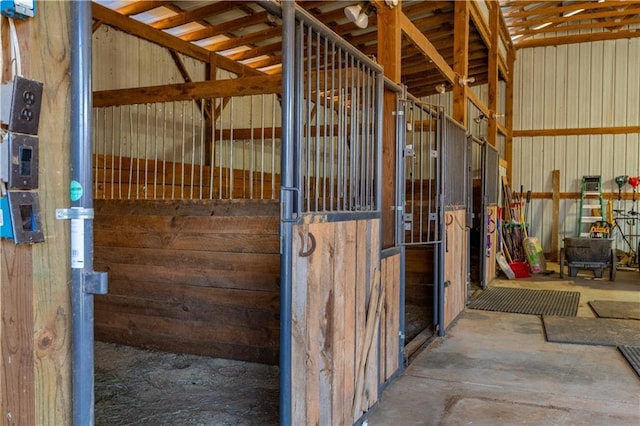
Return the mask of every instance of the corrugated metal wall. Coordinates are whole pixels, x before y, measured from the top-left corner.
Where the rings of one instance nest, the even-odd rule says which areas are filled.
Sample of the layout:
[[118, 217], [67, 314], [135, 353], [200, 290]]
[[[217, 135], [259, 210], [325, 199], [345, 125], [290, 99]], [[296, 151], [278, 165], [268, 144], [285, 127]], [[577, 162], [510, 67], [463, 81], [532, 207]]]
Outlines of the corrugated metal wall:
[[[519, 50], [515, 65], [514, 130], [580, 128], [627, 126], [640, 126], [640, 39], [636, 38]], [[613, 179], [618, 175], [640, 176], [640, 135], [636, 134], [539, 137], [519, 137], [513, 139], [513, 167], [512, 184], [514, 189], [522, 186], [535, 192], [552, 192], [552, 170], [560, 170], [560, 192], [579, 192], [581, 179], [585, 175], [602, 175], [604, 192], [617, 192], [618, 188]], [[531, 207], [531, 233], [540, 237], [545, 250], [551, 250], [552, 200], [533, 200]], [[560, 200], [560, 239], [576, 236], [579, 200]], [[621, 207], [626, 211], [631, 210], [631, 200]], [[630, 192], [631, 188], [628, 184], [625, 191]]]

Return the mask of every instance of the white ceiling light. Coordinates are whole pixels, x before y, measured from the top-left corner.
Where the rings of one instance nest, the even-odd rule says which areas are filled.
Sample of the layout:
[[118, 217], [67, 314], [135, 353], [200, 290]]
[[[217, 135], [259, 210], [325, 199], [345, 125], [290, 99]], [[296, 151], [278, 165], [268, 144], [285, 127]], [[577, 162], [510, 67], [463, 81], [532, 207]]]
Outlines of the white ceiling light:
[[375, 9], [370, 3], [363, 11], [363, 7], [359, 4], [356, 5], [348, 6], [344, 8], [345, 15], [349, 21], [354, 23], [358, 27], [363, 29], [368, 27], [368, 17], [370, 13]]
[[533, 30], [538, 30], [546, 27], [552, 24], [551, 22], [549, 22], [536, 26], [532, 27]]

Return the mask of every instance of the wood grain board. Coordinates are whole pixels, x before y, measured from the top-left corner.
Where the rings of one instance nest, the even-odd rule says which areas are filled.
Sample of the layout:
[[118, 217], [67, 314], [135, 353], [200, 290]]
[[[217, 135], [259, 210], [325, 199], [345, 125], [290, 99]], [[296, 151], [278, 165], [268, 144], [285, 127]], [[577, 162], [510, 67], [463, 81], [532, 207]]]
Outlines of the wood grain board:
[[467, 258], [468, 254], [466, 230], [464, 226], [466, 214], [466, 210], [455, 210], [445, 212], [446, 233], [445, 242], [444, 267], [444, 278], [445, 282], [444, 297], [444, 329], [448, 328], [455, 319], [464, 309], [467, 296]]
[[[95, 269], [109, 272], [109, 295], [95, 297], [96, 337], [101, 340], [169, 351], [185, 352], [264, 363], [277, 363], [279, 339], [279, 293], [280, 265], [277, 202], [229, 201], [156, 201], [96, 200], [95, 237]], [[234, 215], [236, 210], [242, 211], [243, 216]]]
[[[490, 249], [483, 257], [485, 265], [484, 266], [484, 282], [488, 285], [495, 279], [496, 275], [496, 256], [498, 244], [498, 232], [496, 229], [494, 232], [489, 234], [491, 245]], [[490, 206], [486, 208], [489, 215], [494, 221], [497, 216], [497, 206]], [[490, 230], [495, 229], [494, 225], [490, 225], [492, 226]]]
[[[293, 245], [294, 252], [292, 297], [293, 301], [292, 372], [293, 392], [292, 416], [294, 424], [352, 424], [377, 401], [379, 367], [380, 369], [378, 332], [382, 308], [374, 317], [378, 319], [373, 328], [371, 302], [377, 299], [381, 288], [375, 284], [376, 269], [380, 267], [380, 219], [295, 225]], [[315, 250], [308, 256], [298, 255], [308, 250], [311, 234], [316, 242]], [[359, 393], [356, 389], [358, 383], [362, 385]], [[367, 346], [373, 349], [366, 354]]]

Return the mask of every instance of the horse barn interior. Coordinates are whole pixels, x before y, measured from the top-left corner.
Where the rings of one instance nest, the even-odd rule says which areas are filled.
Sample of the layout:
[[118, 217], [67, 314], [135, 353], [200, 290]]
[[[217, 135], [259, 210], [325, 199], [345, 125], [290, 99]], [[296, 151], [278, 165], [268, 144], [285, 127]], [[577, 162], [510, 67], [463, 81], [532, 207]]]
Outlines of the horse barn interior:
[[[328, 1], [158, 1], [96, 0], [91, 2], [3, 1], [0, 31], [2, 51], [1, 236], [0, 335], [3, 369], [0, 379], [3, 424], [363, 424], [382, 394], [431, 343], [448, 335], [473, 297], [506, 275], [497, 264], [507, 254], [515, 264], [513, 229], [538, 238], [541, 256], [573, 277], [581, 265], [567, 257], [567, 240], [580, 235], [584, 217], [598, 216], [605, 222], [612, 255], [594, 273], [627, 269], [638, 284], [640, 140], [640, 1], [424, 1], [402, 0]], [[597, 179], [601, 208], [585, 214], [585, 179]], [[513, 221], [508, 234], [501, 232], [504, 219]], [[22, 142], [19, 156], [7, 150]]]

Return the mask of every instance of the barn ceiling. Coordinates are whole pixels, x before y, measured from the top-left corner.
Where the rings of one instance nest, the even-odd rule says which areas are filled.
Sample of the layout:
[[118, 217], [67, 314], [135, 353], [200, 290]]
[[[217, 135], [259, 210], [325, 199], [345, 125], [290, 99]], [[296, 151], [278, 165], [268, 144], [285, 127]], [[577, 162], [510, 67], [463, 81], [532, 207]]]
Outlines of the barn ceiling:
[[[256, 3], [245, 1], [151, 1], [93, 0], [97, 4], [151, 27], [149, 31], [160, 31], [216, 53], [258, 73], [277, 74], [281, 72], [281, 21], [268, 13]], [[554, 2], [510, 1], [501, 0], [499, 4], [514, 45], [522, 47], [543, 37], [558, 43], [560, 38], [582, 32], [614, 34], [626, 37], [640, 26], [640, 2], [628, 1], [574, 1]], [[402, 11], [429, 40], [449, 65], [453, 65], [453, 41], [454, 1], [402, 0]], [[344, 10], [347, 6], [366, 3], [351, 1], [312, 1], [298, 0], [298, 4], [364, 53], [374, 57], [377, 53], [377, 30], [376, 13], [371, 9], [368, 26], [362, 29], [346, 19]], [[402, 81], [416, 97], [435, 93], [435, 87], [446, 82], [438, 70], [411, 41], [404, 37], [402, 52]], [[487, 82], [488, 48], [472, 21], [469, 38], [469, 76], [475, 79], [474, 85]], [[94, 29], [101, 24], [97, 18]]]

